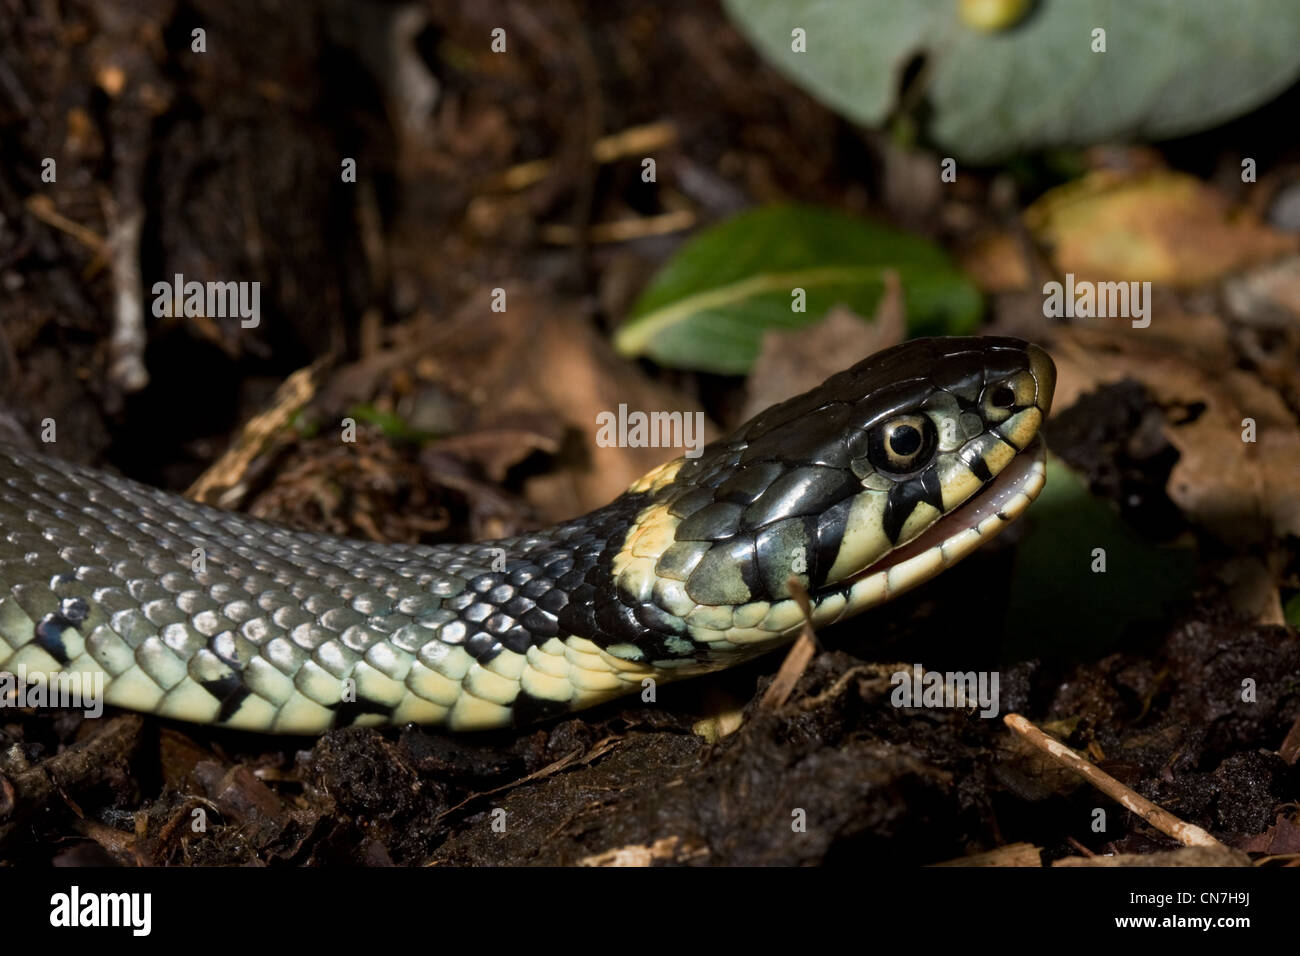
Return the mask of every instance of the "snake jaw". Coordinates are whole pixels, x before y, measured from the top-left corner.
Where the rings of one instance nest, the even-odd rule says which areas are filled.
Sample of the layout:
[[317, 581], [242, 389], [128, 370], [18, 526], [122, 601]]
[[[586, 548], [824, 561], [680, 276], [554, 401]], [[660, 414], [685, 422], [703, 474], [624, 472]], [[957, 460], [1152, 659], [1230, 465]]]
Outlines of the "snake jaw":
[[[989, 436], [995, 444], [984, 446], [974, 438], [954, 451], [961, 468], [945, 473], [940, 495], [945, 504], [936, 507], [937, 516], [909, 536], [904, 525], [894, 546], [865, 566], [812, 596], [818, 617], [836, 621], [864, 611], [922, 583], [961, 560], [1000, 533], [1026, 510], [1045, 484], [1046, 446], [1039, 432], [1051, 409], [1056, 379], [1055, 366], [1045, 349], [1026, 343], [1027, 368], [1004, 380], [1013, 384], [1023, 408], [998, 420], [979, 437]], [[879, 475], [873, 472], [863, 483], [868, 490], [885, 491], [888, 487], [871, 481]], [[991, 471], [991, 475], [971, 488], [972, 479]], [[990, 389], [986, 384], [976, 403], [982, 405]], [[947, 505], [949, 492], [956, 500]]]
[[1022, 513], [1043, 485], [1042, 445], [1037, 436], [1051, 403], [1055, 375], [1048, 353], [1016, 339], [920, 339], [879, 354], [828, 380], [823, 386], [762, 413], [706, 450], [701, 458], [668, 469], [673, 478], [665, 484], [658, 473], [635, 486], [651, 492], [611, 562], [612, 577], [626, 604], [657, 609], [665, 636], [620, 634], [625, 643], [648, 649], [643, 660], [676, 676], [728, 665], [786, 642], [804, 622], [789, 579], [807, 590], [818, 627], [858, 613], [927, 580], [992, 538]]
[[993, 479], [956, 508], [936, 521], [917, 537], [890, 552], [836, 588], [835, 593], [845, 594], [845, 605], [835, 615], [836, 621], [884, 602], [928, 580], [941, 570], [951, 567], [999, 534], [1022, 514], [1041, 491], [1045, 483], [1046, 443], [1036, 436], [1029, 446]]

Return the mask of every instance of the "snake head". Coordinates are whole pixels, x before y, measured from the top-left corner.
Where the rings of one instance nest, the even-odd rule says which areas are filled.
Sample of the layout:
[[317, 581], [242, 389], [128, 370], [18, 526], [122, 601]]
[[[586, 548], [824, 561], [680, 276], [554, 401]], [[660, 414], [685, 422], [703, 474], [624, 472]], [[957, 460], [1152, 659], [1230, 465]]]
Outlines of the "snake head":
[[648, 561], [653, 561], [653, 600], [662, 610], [685, 622], [694, 643], [711, 642], [718, 650], [789, 634], [803, 618], [792, 598], [792, 578], [811, 596], [816, 623], [827, 623], [869, 607], [926, 580], [989, 540], [1025, 509], [1043, 485], [1043, 445], [1037, 435], [1050, 409], [1055, 381], [1054, 363], [1043, 349], [1017, 339], [997, 337], [915, 339], [870, 357], [808, 392], [766, 410], [692, 460], [679, 460], [652, 486], [654, 503], [642, 514], [640, 543], [625, 547], [613, 570], [630, 574], [623, 584], [645, 595]]

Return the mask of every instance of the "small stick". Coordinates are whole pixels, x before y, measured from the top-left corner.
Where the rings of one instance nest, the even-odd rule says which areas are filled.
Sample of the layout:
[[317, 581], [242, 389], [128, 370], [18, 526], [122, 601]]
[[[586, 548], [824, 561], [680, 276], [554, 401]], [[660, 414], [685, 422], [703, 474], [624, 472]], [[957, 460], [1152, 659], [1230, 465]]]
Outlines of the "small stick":
[[91, 229], [59, 213], [49, 195], [37, 194], [28, 198], [25, 203], [28, 212], [46, 224], [66, 233], [97, 254], [105, 253], [108, 247], [107, 241]]
[[801, 700], [798, 705], [805, 711], [814, 710], [839, 696], [853, 679], [867, 675], [872, 675], [884, 686], [889, 686], [891, 677], [900, 667], [875, 664], [853, 666], [839, 676], [830, 688], [815, 696]]
[[803, 612], [804, 620], [799, 636], [784, 660], [776, 676], [766, 690], [759, 705], [759, 710], [771, 712], [779, 709], [786, 703], [817, 649], [817, 644], [812, 623], [810, 602], [806, 591], [796, 579], [792, 577], [788, 583], [793, 596]]
[[486, 791], [472, 793], [457, 804], [439, 813], [435, 818], [435, 825], [451, 814], [476, 800], [519, 787], [525, 784], [548, 777], [561, 771], [572, 765], [586, 765], [613, 749], [624, 738], [612, 735], [601, 739], [585, 751], [580, 747], [551, 763], [523, 777]]
[[582, 239], [599, 244], [629, 241], [636, 239], [667, 234], [692, 228], [696, 221], [694, 213], [689, 210], [678, 210], [650, 216], [615, 220], [592, 224], [583, 233], [570, 225], [558, 223], [542, 225], [540, 232], [541, 238], [546, 242], [557, 245], [574, 245]]
[[228, 508], [236, 506], [247, 489], [243, 483], [254, 460], [270, 443], [275, 433], [289, 424], [296, 413], [305, 407], [315, 396], [322, 373], [334, 360], [331, 352], [310, 365], [294, 372], [279, 386], [272, 399], [270, 406], [257, 414], [244, 425], [239, 435], [222, 456], [205, 470], [186, 492], [188, 498], [210, 504], [219, 504]]
[[1079, 851], [1084, 856], [1088, 858], [1095, 858], [1096, 854], [1084, 845], [1073, 836], [1067, 836], [1067, 841]]
[[1019, 714], [1011, 713], [1004, 716], [1004, 723], [1031, 744], [1060, 764], [1084, 777], [1087, 781], [1156, 828], [1187, 846], [1198, 846], [1224, 848], [1222, 844], [1201, 828], [1181, 820], [1142, 796], [1082, 758], [1072, 750], [1039, 729]]
[[[645, 125], [632, 127], [597, 139], [592, 145], [592, 156], [595, 161], [603, 164], [631, 155], [643, 155], [672, 144], [677, 141], [678, 131], [674, 124], [665, 120]], [[526, 162], [512, 167], [502, 174], [499, 181], [501, 186], [512, 191], [523, 189], [544, 179], [552, 170], [555, 162], [547, 157]]]

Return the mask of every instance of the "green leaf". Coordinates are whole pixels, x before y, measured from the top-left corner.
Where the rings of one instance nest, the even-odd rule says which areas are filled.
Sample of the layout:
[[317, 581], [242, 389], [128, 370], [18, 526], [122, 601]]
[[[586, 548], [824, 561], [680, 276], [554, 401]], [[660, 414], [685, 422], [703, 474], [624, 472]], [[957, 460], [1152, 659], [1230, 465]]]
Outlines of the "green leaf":
[[1291, 596], [1284, 606], [1284, 617], [1288, 624], [1295, 628], [1300, 629], [1300, 592]]
[[[920, 57], [931, 139], [953, 155], [984, 164], [1018, 152], [1055, 146], [1086, 145], [1109, 139], [1162, 139], [1212, 127], [1267, 101], [1291, 84], [1300, 73], [1300, 4], [1287, 0], [1044, 0], [1011, 29], [987, 33], [962, 22], [954, 0], [723, 0], [731, 16], [766, 57], [818, 99], [860, 123], [879, 126], [895, 110], [905, 70]], [[806, 31], [806, 53], [792, 51], [792, 29]], [[1105, 29], [1105, 52], [1093, 52], [1094, 29]]]
[[[794, 329], [817, 322], [838, 303], [863, 316], [871, 316], [883, 292], [885, 270], [897, 270], [904, 294], [909, 331], [915, 334], [966, 334], [977, 327], [982, 305], [978, 292], [951, 264], [942, 250], [917, 237], [841, 214], [806, 206], [773, 206], [750, 211], [707, 230], [686, 243], [646, 289], [615, 336], [615, 346], [625, 355], [649, 355], [663, 365], [729, 374], [745, 374], [756, 359], [765, 329]], [[806, 292], [805, 312], [792, 311], [792, 292], [798, 287]]]
[[434, 436], [430, 433], [414, 428], [398, 415], [377, 408], [371, 403], [353, 405], [349, 410], [349, 415], [358, 421], [374, 425], [388, 438], [402, 441], [421, 442]]
[[[1164, 547], [1150, 543], [1130, 529], [1110, 502], [1091, 496], [1083, 479], [1057, 457], [1049, 455], [1046, 487], [1024, 517], [1025, 531], [1017, 549], [1009, 599], [1004, 652], [1010, 661], [1037, 658], [1095, 658], [1135, 638], [1161, 639], [1171, 609], [1189, 602], [1195, 576], [1195, 552], [1187, 547]], [[1105, 572], [1094, 570], [1095, 548], [1105, 551]]]

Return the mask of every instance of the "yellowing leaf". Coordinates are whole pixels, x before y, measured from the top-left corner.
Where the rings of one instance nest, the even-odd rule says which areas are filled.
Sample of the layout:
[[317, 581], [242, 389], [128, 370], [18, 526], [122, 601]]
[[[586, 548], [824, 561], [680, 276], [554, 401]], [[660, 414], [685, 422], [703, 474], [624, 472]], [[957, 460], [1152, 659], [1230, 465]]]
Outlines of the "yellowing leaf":
[[1076, 279], [1191, 284], [1212, 280], [1252, 263], [1282, 255], [1297, 248], [1295, 237], [1274, 231], [1249, 215], [1232, 213], [1221, 195], [1195, 177], [1167, 170], [1132, 176], [1103, 170], [1047, 192], [1025, 212], [1025, 222], [1037, 239], [1049, 248], [1054, 267], [1059, 274], [1073, 273]]

